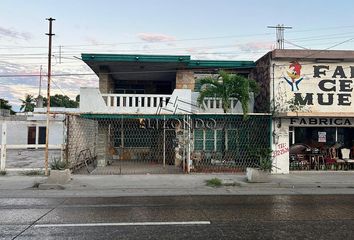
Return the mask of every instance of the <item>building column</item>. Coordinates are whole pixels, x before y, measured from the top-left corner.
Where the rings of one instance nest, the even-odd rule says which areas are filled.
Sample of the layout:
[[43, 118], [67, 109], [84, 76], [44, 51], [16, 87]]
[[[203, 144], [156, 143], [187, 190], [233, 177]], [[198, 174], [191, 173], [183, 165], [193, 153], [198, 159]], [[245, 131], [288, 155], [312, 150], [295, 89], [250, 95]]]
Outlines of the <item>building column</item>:
[[35, 149], [38, 149], [38, 145], [37, 147], [38, 144], [39, 132], [39, 127], [37, 124], [36, 126], [35, 141], [35, 145], [36, 145]]
[[99, 74], [99, 89], [102, 94], [115, 92], [114, 91], [114, 85], [112, 77], [108, 68], [106, 67], [100, 67]]
[[190, 70], [178, 70], [176, 74], [176, 89], [189, 89], [193, 91], [194, 91], [195, 85], [195, 83], [194, 72]]
[[98, 167], [102, 167], [107, 166], [107, 157], [108, 139], [108, 125], [103, 124], [99, 124], [98, 127], [98, 133], [97, 152], [97, 165]]
[[2, 123], [1, 134], [1, 154], [0, 161], [1, 159], [0, 166], [0, 170], [3, 171], [5, 170], [6, 164], [6, 149], [7, 131], [7, 127], [6, 122], [4, 122]]
[[290, 148], [289, 139], [289, 119], [277, 118], [272, 118], [272, 143], [273, 166], [272, 173], [279, 174], [289, 174], [289, 152]]

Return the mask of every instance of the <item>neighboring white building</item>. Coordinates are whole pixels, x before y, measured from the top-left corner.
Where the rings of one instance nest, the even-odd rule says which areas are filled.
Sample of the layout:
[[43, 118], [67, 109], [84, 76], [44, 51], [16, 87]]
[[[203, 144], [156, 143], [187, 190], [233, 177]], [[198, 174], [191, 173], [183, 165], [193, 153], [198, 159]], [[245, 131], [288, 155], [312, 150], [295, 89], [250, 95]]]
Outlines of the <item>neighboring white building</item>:
[[[44, 151], [46, 140], [47, 117], [45, 108], [35, 108], [34, 112], [22, 113], [18, 113], [14, 115], [3, 114], [0, 118], [0, 129], [1, 169], [3, 170], [9, 168], [33, 168], [44, 167]], [[79, 110], [77, 109], [51, 108], [51, 111], [49, 125], [49, 144], [48, 148], [50, 151], [51, 157], [63, 157], [66, 140], [66, 114], [76, 112]]]

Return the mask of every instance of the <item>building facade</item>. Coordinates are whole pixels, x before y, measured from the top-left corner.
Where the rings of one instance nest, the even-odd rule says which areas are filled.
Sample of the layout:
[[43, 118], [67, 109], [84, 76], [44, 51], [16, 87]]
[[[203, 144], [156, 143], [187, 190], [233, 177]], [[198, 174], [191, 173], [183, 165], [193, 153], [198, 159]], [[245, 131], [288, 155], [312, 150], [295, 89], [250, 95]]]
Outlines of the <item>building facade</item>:
[[[271, 112], [273, 116], [272, 131], [272, 146], [275, 168], [274, 173], [287, 173], [291, 170], [305, 170], [314, 169], [318, 170], [333, 169], [352, 169], [351, 159], [353, 159], [354, 133], [353, 81], [354, 77], [354, 51], [345, 51], [295, 50], [277, 49], [267, 54], [256, 62], [256, 66], [251, 75], [261, 84], [264, 91], [255, 99], [255, 111], [264, 112]], [[299, 150], [302, 145], [303, 151]]]
[[[252, 151], [257, 143], [259, 147], [269, 147], [269, 137], [270, 119], [269, 114], [255, 114], [253, 110], [254, 101], [253, 94], [250, 99], [248, 111], [252, 118], [248, 121], [243, 120], [241, 104], [235, 99], [231, 99], [230, 113], [224, 114], [220, 98], [206, 98], [202, 107], [197, 102], [200, 89], [199, 78], [215, 76], [221, 70], [247, 77], [256, 64], [252, 61], [231, 61], [193, 60], [188, 56], [158, 55], [86, 54], [82, 54], [82, 60], [99, 76], [99, 88], [80, 88], [80, 107], [81, 117], [98, 122], [97, 143], [96, 152], [99, 166], [116, 165], [122, 166], [131, 162], [136, 166], [142, 163], [156, 164], [164, 167], [173, 166], [188, 172], [192, 170], [202, 169], [208, 171], [242, 171], [249, 166], [253, 166], [258, 163]], [[258, 125], [264, 129], [263, 137], [259, 138], [253, 128]]]

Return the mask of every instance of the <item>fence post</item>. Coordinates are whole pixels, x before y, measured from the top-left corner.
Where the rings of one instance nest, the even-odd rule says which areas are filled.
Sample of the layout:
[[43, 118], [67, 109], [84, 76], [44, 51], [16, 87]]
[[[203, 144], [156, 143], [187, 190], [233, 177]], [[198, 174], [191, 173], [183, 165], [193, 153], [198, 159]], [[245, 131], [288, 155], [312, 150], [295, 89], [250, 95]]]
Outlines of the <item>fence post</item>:
[[187, 127], [188, 127], [188, 143], [187, 160], [187, 173], [190, 173], [191, 161], [190, 156], [191, 158], [191, 126], [192, 122], [191, 124], [191, 119], [190, 115], [187, 115], [188, 123], [189, 123]]
[[166, 116], [164, 115], [163, 131], [163, 168], [165, 168], [166, 162]]
[[2, 127], [1, 136], [2, 134], [1, 143], [1, 159], [0, 170], [3, 171], [5, 170], [6, 164], [6, 146], [7, 130], [7, 126], [6, 122], [4, 122], [2, 123]]

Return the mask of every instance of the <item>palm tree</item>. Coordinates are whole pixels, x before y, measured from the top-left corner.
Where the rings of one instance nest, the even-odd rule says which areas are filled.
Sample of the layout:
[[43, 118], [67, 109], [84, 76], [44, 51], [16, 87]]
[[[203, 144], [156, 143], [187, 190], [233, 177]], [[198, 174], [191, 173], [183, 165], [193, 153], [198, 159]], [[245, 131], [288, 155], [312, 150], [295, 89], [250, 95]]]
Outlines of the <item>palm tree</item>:
[[204, 98], [208, 97], [220, 98], [222, 101], [222, 106], [224, 113], [230, 112], [231, 104], [231, 98], [234, 98], [241, 103], [242, 108], [245, 119], [247, 117], [249, 100], [250, 100], [250, 93], [258, 93], [259, 89], [258, 84], [254, 80], [235, 74], [230, 74], [224, 71], [220, 71], [216, 77], [208, 77], [200, 79], [201, 89], [200, 94], [197, 101], [200, 106], [204, 108]]
[[[259, 89], [259, 85], [254, 80], [235, 74], [231, 74], [224, 71], [219, 71], [218, 75], [213, 77], [208, 77], [200, 79], [201, 89], [199, 96], [197, 100], [199, 105], [204, 109], [204, 99], [207, 97], [220, 98], [222, 102], [221, 105], [225, 114], [231, 110], [231, 99], [233, 98], [240, 102], [242, 107], [244, 119], [248, 119], [248, 109], [250, 97], [251, 92], [258, 93]], [[225, 129], [226, 117], [224, 114], [224, 124], [222, 124], [222, 148], [223, 156], [225, 153], [226, 146], [225, 137]]]
[[22, 103], [21, 108], [20, 106], [20, 110], [24, 110], [24, 112], [33, 112], [34, 110], [35, 104], [35, 100], [32, 95], [28, 94], [27, 93], [24, 100], [20, 99], [20, 100]]

